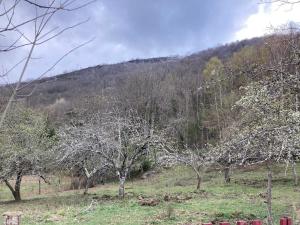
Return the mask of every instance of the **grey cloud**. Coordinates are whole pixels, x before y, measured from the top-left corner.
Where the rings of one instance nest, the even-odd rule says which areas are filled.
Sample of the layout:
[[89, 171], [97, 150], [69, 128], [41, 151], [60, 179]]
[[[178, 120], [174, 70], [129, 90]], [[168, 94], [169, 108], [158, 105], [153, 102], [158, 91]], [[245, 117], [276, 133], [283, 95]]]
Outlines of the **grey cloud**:
[[[105, 63], [113, 63], [130, 59], [174, 55], [184, 55], [223, 43], [231, 41], [235, 32], [240, 29], [248, 16], [256, 12], [258, 8], [258, 0], [252, 0], [151, 0], [100, 0], [95, 3], [71, 16], [63, 14], [58, 16], [53, 22], [52, 26], [58, 25], [65, 26], [78, 22], [90, 17], [90, 21], [82, 26], [74, 29], [41, 47], [36, 51], [35, 56], [43, 59], [33, 61], [27, 75], [27, 79], [32, 78], [51, 65], [54, 61], [68, 50], [90, 38], [95, 37], [93, 42], [68, 57], [52, 71], [50, 75], [94, 65]], [[4, 66], [21, 57], [26, 52], [22, 51], [8, 54], [4, 57], [0, 54], [0, 59]]]

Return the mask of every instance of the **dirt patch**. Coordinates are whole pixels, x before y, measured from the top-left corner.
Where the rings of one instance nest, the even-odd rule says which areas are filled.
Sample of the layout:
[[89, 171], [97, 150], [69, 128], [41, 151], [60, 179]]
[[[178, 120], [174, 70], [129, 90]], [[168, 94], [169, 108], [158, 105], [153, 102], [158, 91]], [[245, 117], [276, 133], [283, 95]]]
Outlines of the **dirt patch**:
[[145, 198], [141, 196], [140, 197], [139, 195], [138, 200], [139, 205], [144, 206], [157, 206], [160, 202], [160, 200], [155, 198]]
[[169, 202], [170, 202], [170, 201], [179, 203], [192, 199], [193, 197], [189, 195], [175, 195], [165, 194], [164, 197], [164, 201]]

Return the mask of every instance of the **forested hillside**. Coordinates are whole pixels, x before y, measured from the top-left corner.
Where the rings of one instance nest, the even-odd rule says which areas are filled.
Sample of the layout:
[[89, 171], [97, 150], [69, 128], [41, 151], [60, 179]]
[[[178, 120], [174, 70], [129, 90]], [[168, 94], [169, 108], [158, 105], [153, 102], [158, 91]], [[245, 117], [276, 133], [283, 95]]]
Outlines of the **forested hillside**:
[[[245, 83], [245, 78], [256, 62], [256, 53], [267, 38], [254, 38], [221, 46], [183, 57], [171, 57], [147, 59], [139, 59], [117, 64], [96, 66], [48, 78], [44, 78], [29, 85], [21, 91], [28, 93], [35, 89], [30, 97], [23, 98], [27, 105], [47, 112], [55, 124], [63, 124], [75, 118], [85, 120], [95, 112], [102, 111], [107, 112], [115, 108], [119, 110], [134, 109], [138, 111], [140, 116], [148, 120], [150, 124], [159, 128], [171, 125], [174, 129], [176, 137], [182, 144], [202, 146], [209, 141], [213, 142], [218, 139], [221, 124], [217, 125], [217, 116], [221, 120], [225, 119], [225, 108], [229, 109], [234, 100], [238, 97], [236, 91], [238, 87]], [[220, 81], [224, 89], [221, 94], [215, 87], [206, 84], [210, 78], [214, 66], [221, 70]], [[11, 89], [7, 87], [2, 87], [1, 92], [8, 96]], [[218, 92], [217, 105], [215, 101], [214, 92]], [[237, 73], [228, 70], [240, 70], [244, 70]], [[218, 114], [214, 107], [220, 108]], [[224, 127], [225, 121], [220, 121]], [[227, 79], [231, 80], [230, 86]]]

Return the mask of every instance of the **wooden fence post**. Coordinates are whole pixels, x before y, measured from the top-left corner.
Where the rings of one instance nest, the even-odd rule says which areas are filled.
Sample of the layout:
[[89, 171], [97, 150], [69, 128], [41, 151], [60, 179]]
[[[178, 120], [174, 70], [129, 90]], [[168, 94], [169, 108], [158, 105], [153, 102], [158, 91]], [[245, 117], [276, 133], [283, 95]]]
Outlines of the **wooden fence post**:
[[3, 214], [4, 218], [4, 225], [20, 225], [21, 219], [21, 217], [22, 213], [18, 212], [8, 212]]

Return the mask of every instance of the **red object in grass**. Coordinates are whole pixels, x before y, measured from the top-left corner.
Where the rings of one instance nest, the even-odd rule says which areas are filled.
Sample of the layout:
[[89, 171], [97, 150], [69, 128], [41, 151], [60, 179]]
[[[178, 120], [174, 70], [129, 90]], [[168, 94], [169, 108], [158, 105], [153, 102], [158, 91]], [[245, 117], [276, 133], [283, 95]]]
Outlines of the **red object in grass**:
[[230, 223], [228, 222], [220, 222], [219, 225], [230, 225]]
[[262, 221], [260, 220], [253, 220], [249, 223], [252, 225], [262, 225]]
[[288, 222], [286, 217], [282, 217], [281, 219], [280, 217], [280, 225], [288, 225], [287, 222]]
[[292, 225], [292, 218], [288, 217], [284, 217], [280, 218], [280, 225]]
[[292, 220], [292, 218], [288, 217], [287, 218], [287, 225], [293, 225]]
[[247, 221], [240, 220], [242, 221], [238, 221], [237, 220], [236, 225], [247, 225]]

